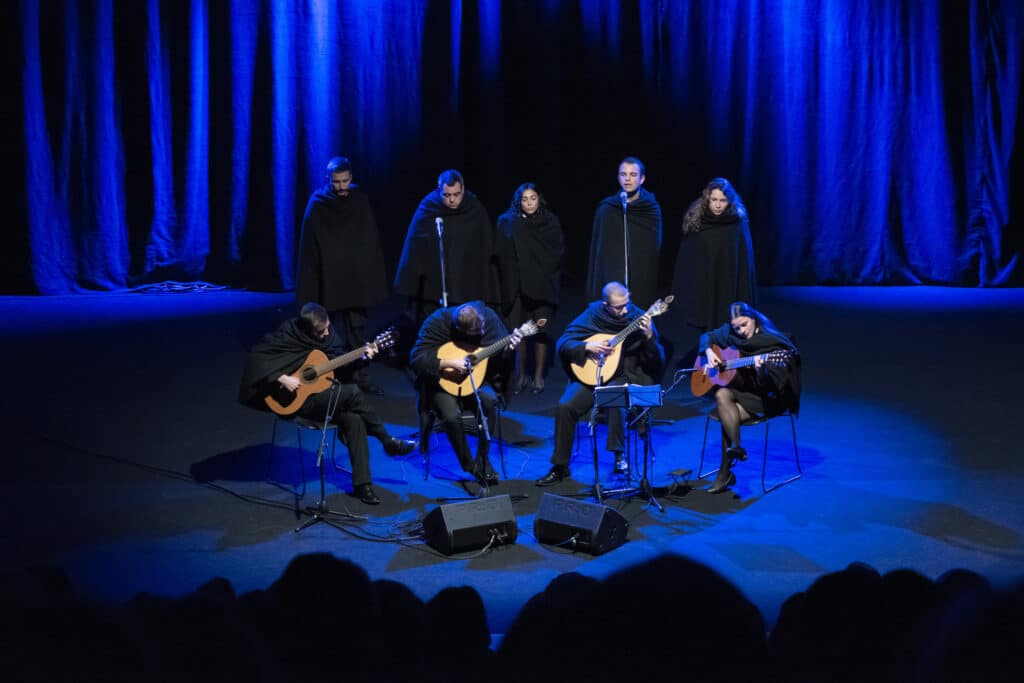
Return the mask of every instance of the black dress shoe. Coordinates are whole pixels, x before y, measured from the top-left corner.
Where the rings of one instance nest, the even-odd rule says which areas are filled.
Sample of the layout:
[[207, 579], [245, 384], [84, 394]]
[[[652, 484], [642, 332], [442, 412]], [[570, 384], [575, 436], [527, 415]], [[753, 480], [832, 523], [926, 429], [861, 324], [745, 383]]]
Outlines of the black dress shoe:
[[378, 505], [381, 501], [373, 489], [371, 484], [363, 484], [356, 487], [352, 494], [365, 504], [370, 505]]
[[712, 486], [707, 489], [708, 493], [715, 494], [723, 492], [736, 483], [736, 478], [734, 473], [730, 472], [726, 480], [722, 481], [717, 477]]
[[412, 452], [417, 446], [417, 442], [415, 440], [390, 437], [383, 441], [383, 448], [386, 454], [390, 456], [396, 456], [405, 455]]
[[549, 486], [559, 482], [569, 477], [570, 473], [568, 467], [564, 465], [554, 465], [550, 471], [542, 478], [535, 481], [535, 486]]
[[745, 461], [748, 459], [748, 455], [746, 449], [742, 447], [738, 446], [727, 448], [726, 453], [727, 455], [734, 460]]

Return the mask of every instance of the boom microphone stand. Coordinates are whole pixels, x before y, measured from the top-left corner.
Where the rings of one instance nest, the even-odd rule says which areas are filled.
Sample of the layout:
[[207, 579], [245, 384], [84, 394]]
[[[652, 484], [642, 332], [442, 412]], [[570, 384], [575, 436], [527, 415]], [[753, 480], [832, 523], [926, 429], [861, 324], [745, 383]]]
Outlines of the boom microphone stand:
[[331, 511], [326, 500], [325, 487], [325, 475], [324, 460], [327, 444], [327, 430], [340, 401], [340, 395], [339, 388], [341, 384], [336, 378], [332, 378], [328, 402], [321, 430], [321, 437], [317, 452], [317, 464], [320, 480], [320, 498], [314, 505], [305, 507], [304, 512], [311, 517], [293, 531], [297, 533], [319, 522], [324, 522], [333, 526], [327, 515], [337, 515], [349, 517], [357, 517], [349, 513]]

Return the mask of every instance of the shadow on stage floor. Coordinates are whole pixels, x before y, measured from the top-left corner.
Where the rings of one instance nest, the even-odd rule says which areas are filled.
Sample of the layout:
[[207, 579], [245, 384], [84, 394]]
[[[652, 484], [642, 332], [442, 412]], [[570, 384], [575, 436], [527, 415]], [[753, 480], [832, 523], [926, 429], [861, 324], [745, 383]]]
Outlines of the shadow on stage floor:
[[[287, 424], [272, 447], [273, 417], [241, 407], [234, 400], [246, 347], [293, 312], [291, 295], [227, 291], [196, 294], [131, 294], [1, 299], [8, 390], [4, 397], [6, 524], [6, 568], [49, 565], [63, 566], [82, 595], [117, 604], [140, 592], [180, 596], [216, 575], [229, 579], [238, 591], [266, 587], [299, 554], [324, 551], [355, 561], [374, 578], [396, 579], [426, 599], [448, 585], [473, 585], [484, 599], [492, 631], [502, 633], [525, 601], [567, 570], [598, 577], [663, 553], [681, 553], [706, 564], [737, 585], [772, 623], [783, 600], [821, 575], [860, 560], [884, 571], [906, 566], [931, 577], [962, 566], [1000, 583], [1022, 576], [1024, 514], [1018, 502], [1024, 465], [1019, 455], [1014, 389], [1022, 385], [1020, 365], [1002, 362], [1024, 327], [1024, 294], [1016, 290], [913, 288], [770, 288], [763, 291], [761, 308], [800, 340], [806, 389], [797, 431], [804, 478], [766, 495], [761, 492], [760, 430], [743, 434], [752, 458], [736, 466], [737, 485], [725, 495], [709, 495], [694, 477], [704, 434], [706, 406], [681, 381], [654, 415], [650, 476], [662, 513], [641, 497], [604, 501], [631, 522], [626, 543], [599, 557], [540, 543], [532, 536], [542, 492], [532, 484], [549, 469], [555, 405], [567, 379], [553, 367], [543, 393], [516, 396], [503, 420], [504, 477], [491, 494], [510, 494], [519, 531], [517, 543], [455, 557], [443, 556], [415, 536], [420, 520], [443, 499], [476, 496], [480, 488], [462, 474], [445, 439], [434, 434], [429, 478], [419, 454], [390, 459], [371, 441], [371, 466], [382, 505], [370, 508], [349, 495], [350, 476], [328, 464], [325, 486], [337, 522], [292, 531], [305, 518], [297, 512], [320, 496], [314, 448], [318, 435], [306, 433], [302, 452]], [[417, 426], [412, 389], [402, 370], [378, 362], [370, 374], [386, 395], [371, 399], [395, 435], [412, 436]], [[565, 496], [593, 492], [594, 474], [590, 437], [584, 428], [570, 479], [547, 491]], [[768, 440], [767, 478], [781, 479], [794, 471], [788, 424], [777, 423]], [[674, 328], [670, 311], [657, 321], [673, 339], [677, 365], [696, 340]], [[617, 484], [598, 424], [598, 483]], [[551, 325], [556, 334], [584, 303], [571, 295]], [[374, 315], [381, 327], [400, 312], [393, 301]], [[707, 449], [713, 467], [720, 441], [712, 426]], [[347, 467], [347, 451], [338, 445], [336, 464]]]

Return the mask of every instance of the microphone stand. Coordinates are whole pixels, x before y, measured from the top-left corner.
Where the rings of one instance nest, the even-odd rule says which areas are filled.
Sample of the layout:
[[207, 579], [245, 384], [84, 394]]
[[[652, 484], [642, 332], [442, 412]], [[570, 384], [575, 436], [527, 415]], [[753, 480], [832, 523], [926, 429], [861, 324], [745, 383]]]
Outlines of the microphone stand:
[[317, 453], [317, 464], [320, 480], [320, 498], [314, 505], [305, 507], [305, 513], [310, 515], [309, 519], [293, 530], [297, 533], [319, 522], [324, 522], [334, 527], [327, 515], [335, 515], [358, 519], [360, 518], [347, 512], [343, 513], [331, 510], [326, 500], [325, 485], [325, 475], [323, 463], [327, 444], [327, 430], [340, 401], [340, 381], [332, 377], [329, 398], [321, 429], [321, 438]]
[[628, 224], [627, 213], [628, 215], [628, 203], [625, 191], [623, 191], [620, 196], [622, 200], [623, 218], [623, 234], [624, 256], [624, 284], [628, 289], [629, 285], [629, 247]]
[[[478, 388], [472, 374], [472, 363], [471, 358], [467, 356], [466, 361], [466, 368], [474, 397], [476, 401], [478, 421], [477, 425], [478, 433], [478, 439], [484, 439], [489, 443], [491, 439], [487, 418], [479, 394]], [[488, 497], [490, 492], [487, 480], [486, 471], [479, 473], [482, 481], [480, 495], [472, 498]], [[443, 497], [437, 500], [444, 502], [455, 500], [464, 500], [468, 498]], [[474, 469], [476, 466], [476, 459], [474, 456]], [[462, 398], [461, 393], [458, 398]], [[479, 443], [477, 448], [479, 451]]]
[[[599, 460], [596, 431], [596, 426], [598, 407], [595, 395], [589, 422], [589, 426], [592, 448], [594, 475], [594, 482], [593, 489], [594, 497], [598, 504], [603, 504], [603, 499], [600, 482]], [[595, 388], [602, 386], [602, 373], [605, 357], [602, 353], [597, 362], [597, 383]]]
[[448, 295], [446, 285], [446, 276], [445, 259], [443, 241], [443, 219], [438, 216], [435, 220], [438, 238], [442, 295], [440, 302], [442, 307], [448, 308]]

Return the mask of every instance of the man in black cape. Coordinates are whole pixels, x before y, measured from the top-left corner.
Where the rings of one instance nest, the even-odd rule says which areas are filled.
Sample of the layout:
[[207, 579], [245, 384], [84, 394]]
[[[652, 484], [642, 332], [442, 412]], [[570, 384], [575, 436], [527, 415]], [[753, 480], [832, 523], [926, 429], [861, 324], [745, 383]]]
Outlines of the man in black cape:
[[[553, 466], [547, 475], [535, 482], [539, 486], [549, 486], [570, 476], [569, 466], [576, 426], [580, 418], [589, 413], [594, 403], [594, 388], [575, 379], [570, 364], [582, 365], [588, 358], [594, 360], [610, 354], [612, 350], [605, 341], [587, 341], [594, 334], [617, 334], [640, 317], [639, 328], [620, 342], [621, 354], [616, 370], [603, 384], [630, 384], [653, 385], [659, 383], [664, 364], [664, 353], [654, 324], [644, 310], [631, 303], [630, 291], [620, 282], [609, 282], [602, 290], [602, 299], [591, 303], [566, 329], [556, 344], [556, 351], [570, 380], [557, 407], [555, 421], [554, 451], [551, 460]], [[608, 416], [607, 449], [615, 454], [615, 472], [625, 473], [627, 466], [622, 456], [624, 440], [623, 430], [625, 409], [610, 409]]]
[[[619, 164], [618, 181], [621, 189], [620, 193], [602, 199], [595, 211], [586, 290], [588, 297], [599, 298], [604, 282], [622, 281], [632, 292], [633, 299], [648, 307], [654, 302], [657, 291], [659, 257], [662, 238], [662, 212], [654, 194], [644, 189], [645, 171], [643, 163], [635, 157], [627, 157]], [[624, 215], [628, 226], [628, 278], [626, 273], [625, 246], [623, 221]]]
[[[310, 301], [318, 303], [328, 310], [334, 326], [348, 346], [354, 348], [366, 344], [367, 308], [385, 300], [388, 292], [383, 253], [374, 214], [367, 195], [354, 183], [350, 160], [344, 157], [333, 157], [327, 165], [327, 183], [311, 195], [303, 220], [297, 276], [296, 300], [299, 305]], [[362, 364], [355, 376], [361, 388], [378, 394], [382, 392], [370, 383], [366, 365]]]
[[[465, 189], [462, 175], [457, 170], [446, 170], [439, 176], [437, 188], [422, 199], [409, 225], [394, 282], [395, 291], [408, 297], [414, 309], [417, 325], [441, 305], [443, 290], [447, 290], [447, 305], [452, 306], [478, 299], [495, 304], [498, 299], [493, 227], [486, 209], [474, 194]], [[439, 239], [443, 240], [445, 264], [445, 287], [442, 286]]]
[[[475, 392], [457, 397], [446, 392], [438, 384], [443, 372], [446, 378], [460, 381], [465, 378], [466, 354], [499, 341], [509, 334], [497, 313], [478, 300], [460, 305], [438, 309], [425, 320], [410, 354], [410, 364], [415, 373], [418, 390], [418, 409], [422, 424], [427, 411], [433, 410], [442, 422], [451, 445], [463, 470], [472, 474], [483, 485], [498, 484], [498, 477], [489, 460], [489, 441], [479, 434], [475, 461], [471, 457], [461, 416], [463, 410], [479, 411], [476, 401], [478, 396], [490, 430], [496, 426], [498, 395], [505, 393], [512, 356], [510, 352], [521, 340], [521, 334], [513, 332], [506, 350], [489, 358], [485, 379]], [[462, 351], [454, 358], [439, 359], [438, 352], [451, 341]]]
[[[267, 396], [295, 390], [301, 383], [290, 375], [301, 367], [312, 350], [320, 350], [330, 359], [342, 354], [345, 348], [330, 322], [326, 308], [312, 302], [304, 305], [298, 317], [286, 321], [276, 330], [262, 337], [249, 352], [241, 379], [238, 400], [245, 405], [260, 410], [269, 410], [265, 402]], [[353, 495], [367, 504], [376, 505], [381, 501], [372, 488], [369, 461], [368, 435], [379, 439], [388, 455], [408, 454], [416, 447], [414, 442], [392, 437], [379, 417], [366, 402], [363, 393], [355, 384], [340, 382], [335, 388], [308, 396], [300, 409], [294, 414], [315, 422], [322, 422], [329, 411], [333, 393], [337, 401], [331, 420], [338, 427], [337, 436], [348, 448], [352, 468]], [[367, 348], [367, 356], [373, 356], [373, 348]]]

